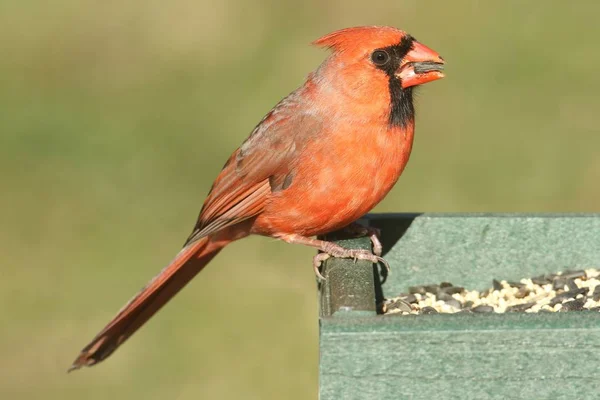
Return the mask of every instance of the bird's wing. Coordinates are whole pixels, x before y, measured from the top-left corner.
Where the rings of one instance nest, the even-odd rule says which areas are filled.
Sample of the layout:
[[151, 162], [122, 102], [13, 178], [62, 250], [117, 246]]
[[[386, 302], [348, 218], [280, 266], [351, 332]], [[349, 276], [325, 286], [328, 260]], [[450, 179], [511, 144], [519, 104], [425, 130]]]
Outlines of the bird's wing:
[[286, 186], [286, 178], [293, 169], [295, 162], [307, 143], [316, 137], [322, 126], [322, 119], [314, 113], [306, 112], [294, 98], [294, 94], [280, 102], [271, 112], [266, 115], [243, 144], [228, 160], [213, 185], [199, 215], [198, 221], [192, 233], [186, 242], [186, 246], [205, 236], [227, 227], [258, 215], [262, 210], [267, 199], [272, 192]]

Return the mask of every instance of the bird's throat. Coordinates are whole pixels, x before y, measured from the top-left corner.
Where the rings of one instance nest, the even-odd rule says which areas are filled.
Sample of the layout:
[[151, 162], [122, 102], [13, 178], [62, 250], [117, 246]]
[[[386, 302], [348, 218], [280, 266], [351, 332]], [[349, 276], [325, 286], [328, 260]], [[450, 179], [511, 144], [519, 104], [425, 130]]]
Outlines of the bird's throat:
[[390, 108], [389, 123], [390, 127], [396, 127], [405, 128], [414, 122], [415, 112], [413, 101], [413, 87], [410, 87], [403, 89], [401, 81], [395, 77], [391, 76], [389, 80]]

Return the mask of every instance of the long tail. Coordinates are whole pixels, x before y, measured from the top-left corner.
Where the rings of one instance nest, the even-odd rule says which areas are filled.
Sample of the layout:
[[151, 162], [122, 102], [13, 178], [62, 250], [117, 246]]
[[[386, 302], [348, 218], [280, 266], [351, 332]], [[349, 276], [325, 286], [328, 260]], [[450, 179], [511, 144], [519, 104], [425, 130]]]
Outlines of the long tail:
[[69, 369], [70, 372], [83, 366], [91, 366], [103, 360], [109, 356], [147, 321], [165, 304], [187, 284], [192, 278], [200, 272], [221, 249], [227, 243], [221, 242], [212, 242], [209, 237], [205, 237], [183, 249], [170, 264], [166, 267], [145, 286], [134, 298], [130, 300], [108, 324], [89, 344], [84, 347]]

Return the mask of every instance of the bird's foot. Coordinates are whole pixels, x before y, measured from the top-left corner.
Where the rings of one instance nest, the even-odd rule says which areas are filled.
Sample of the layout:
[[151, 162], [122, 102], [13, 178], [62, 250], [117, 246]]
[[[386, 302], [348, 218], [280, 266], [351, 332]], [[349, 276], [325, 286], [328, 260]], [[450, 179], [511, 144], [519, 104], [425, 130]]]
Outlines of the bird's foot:
[[372, 227], [368, 227], [361, 224], [357, 222], [354, 222], [344, 228], [344, 232], [345, 231], [353, 235], [360, 236], [369, 236], [373, 246], [373, 253], [377, 256], [381, 256], [382, 252], [382, 245], [379, 238], [381, 235], [380, 229]]
[[325, 241], [302, 236], [295, 234], [284, 234], [277, 236], [281, 239], [289, 243], [294, 243], [303, 244], [312, 247], [318, 248], [322, 253], [317, 254], [313, 259], [313, 267], [316, 275], [321, 281], [326, 279], [320, 272], [321, 263], [331, 257], [338, 258], [352, 258], [354, 261], [361, 260], [371, 261], [373, 263], [377, 263], [381, 262], [386, 268], [389, 273], [390, 267], [387, 261], [378, 255], [372, 253], [371, 251], [363, 249], [347, 249], [335, 243]]
[[314, 256], [313, 261], [313, 265], [315, 273], [319, 279], [323, 280], [327, 279], [320, 273], [320, 269], [322, 262], [332, 257], [337, 258], [352, 258], [355, 262], [358, 260], [365, 260], [376, 264], [380, 262], [384, 265], [389, 273], [390, 267], [387, 261], [381, 257], [367, 250], [361, 249], [350, 249], [344, 248], [336, 244], [329, 242], [324, 242], [324, 246], [321, 248], [322, 252]]

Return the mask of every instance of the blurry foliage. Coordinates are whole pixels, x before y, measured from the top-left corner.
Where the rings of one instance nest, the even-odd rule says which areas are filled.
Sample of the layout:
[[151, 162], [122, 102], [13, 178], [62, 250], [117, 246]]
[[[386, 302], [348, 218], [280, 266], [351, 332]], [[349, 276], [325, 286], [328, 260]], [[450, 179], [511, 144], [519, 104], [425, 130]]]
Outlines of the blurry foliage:
[[333, 0], [325, 2], [227, 1], [13, 1], [0, 1], [0, 211], [1, 228], [0, 333], [0, 397], [8, 399], [173, 399], [214, 398], [222, 399], [315, 398], [317, 389], [318, 343], [316, 294], [310, 259], [312, 250], [255, 237], [230, 246], [195, 281], [116, 354], [100, 366], [68, 376], [64, 372], [81, 347], [96, 333], [132, 294], [174, 256], [192, 227], [203, 198], [226, 158], [275, 102], [299, 85], [326, 55], [307, 44], [321, 35], [346, 26], [375, 24], [400, 26], [442, 54], [448, 62], [447, 78], [419, 90], [416, 141], [411, 162], [396, 188], [375, 211], [483, 211], [600, 212], [600, 173], [598, 113], [600, 106], [598, 2], [520, 1], [407, 1], [374, 2]]

